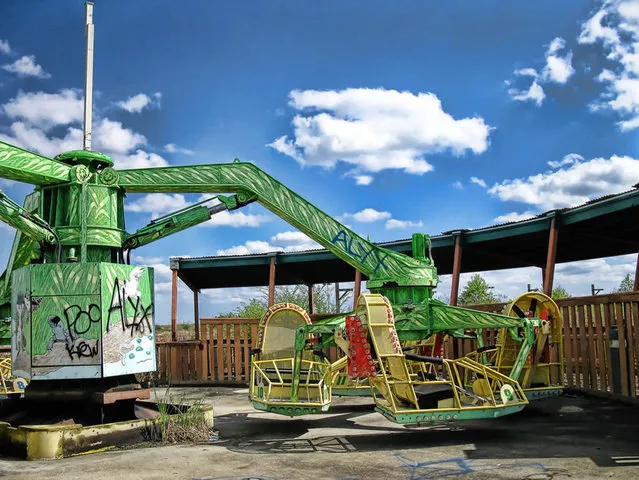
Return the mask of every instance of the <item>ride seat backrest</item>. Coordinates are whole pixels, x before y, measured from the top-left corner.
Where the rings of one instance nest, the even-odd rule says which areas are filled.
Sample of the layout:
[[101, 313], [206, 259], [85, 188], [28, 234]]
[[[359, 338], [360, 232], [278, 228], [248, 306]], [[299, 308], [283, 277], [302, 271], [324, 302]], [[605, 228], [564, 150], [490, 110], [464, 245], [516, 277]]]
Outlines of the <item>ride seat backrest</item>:
[[295, 351], [295, 337], [297, 329], [307, 324], [304, 318], [297, 312], [290, 310], [282, 310], [273, 314], [267, 321], [263, 328], [263, 342], [260, 357], [261, 360], [268, 360], [282, 358], [293, 358]]

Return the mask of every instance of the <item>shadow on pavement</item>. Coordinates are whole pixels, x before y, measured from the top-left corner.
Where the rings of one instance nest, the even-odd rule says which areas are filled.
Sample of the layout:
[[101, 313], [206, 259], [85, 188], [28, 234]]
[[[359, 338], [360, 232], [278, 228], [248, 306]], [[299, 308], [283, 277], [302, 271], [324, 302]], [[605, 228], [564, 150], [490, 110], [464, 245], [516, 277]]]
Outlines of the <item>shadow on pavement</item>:
[[[327, 416], [294, 418], [265, 418], [251, 414], [235, 414], [216, 417], [216, 425], [223, 440], [219, 443], [232, 451], [252, 454], [305, 453], [321, 452], [340, 453], [397, 450], [473, 444], [475, 448], [463, 451], [467, 459], [589, 458], [599, 466], [639, 465], [639, 409], [610, 401], [570, 395], [558, 397], [534, 401], [523, 411], [517, 414], [490, 420], [472, 421], [413, 428], [390, 424], [370, 425], [358, 423], [358, 418], [374, 412], [372, 405], [342, 406], [331, 410]], [[299, 439], [311, 429], [336, 429], [335, 435], [325, 435], [318, 438]], [[340, 434], [339, 429], [357, 430], [363, 432], [356, 434]]]

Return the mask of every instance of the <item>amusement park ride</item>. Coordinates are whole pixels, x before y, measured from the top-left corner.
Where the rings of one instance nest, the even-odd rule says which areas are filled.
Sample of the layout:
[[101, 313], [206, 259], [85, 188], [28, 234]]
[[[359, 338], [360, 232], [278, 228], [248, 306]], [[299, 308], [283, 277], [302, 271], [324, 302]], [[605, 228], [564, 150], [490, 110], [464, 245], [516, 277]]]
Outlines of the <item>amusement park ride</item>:
[[[372, 293], [359, 296], [355, 311], [313, 323], [299, 306], [284, 304], [272, 306], [260, 322], [259, 337], [252, 352], [250, 398], [255, 408], [288, 416], [325, 412], [334, 394], [365, 393], [373, 396], [378, 412], [401, 424], [494, 417], [521, 411], [532, 397], [558, 394], [563, 385], [562, 319], [558, 308], [551, 298], [535, 291], [523, 295], [511, 303], [503, 315], [454, 307], [433, 298], [438, 279], [428, 235], [414, 234], [412, 257], [387, 250], [364, 239], [249, 162], [142, 169], [117, 169], [110, 157], [91, 150], [91, 101], [93, 34], [91, 3], [87, 5], [87, 69], [85, 99], [85, 148], [49, 158], [0, 141], [0, 177], [36, 186], [21, 206], [0, 192], [0, 219], [17, 229], [7, 268], [0, 278], [0, 319], [7, 318], [4, 338], [11, 343], [13, 375], [29, 379], [25, 397], [42, 398], [54, 392], [117, 392], [121, 399], [136, 396], [134, 374], [156, 370], [153, 268], [129, 265], [131, 250], [206, 221], [216, 213], [258, 202], [368, 277], [367, 288]], [[124, 199], [127, 193], [170, 193], [210, 193], [218, 196], [155, 220], [133, 234], [125, 231]], [[442, 340], [445, 335], [476, 340], [477, 351], [455, 359], [443, 358]], [[336, 344], [346, 355], [332, 364], [321, 349]], [[483, 329], [500, 329], [496, 345], [484, 345]]]

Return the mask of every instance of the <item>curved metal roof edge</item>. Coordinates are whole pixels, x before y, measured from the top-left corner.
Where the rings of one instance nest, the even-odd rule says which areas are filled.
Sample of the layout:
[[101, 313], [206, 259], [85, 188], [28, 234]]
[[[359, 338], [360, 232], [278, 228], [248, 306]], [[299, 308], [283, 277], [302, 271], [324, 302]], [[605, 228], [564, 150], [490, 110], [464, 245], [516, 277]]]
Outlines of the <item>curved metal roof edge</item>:
[[[440, 247], [446, 246], [446, 242], [453, 246], [454, 236], [462, 234], [466, 237], [473, 234], [494, 234], [505, 237], [516, 235], [520, 233], [529, 233], [537, 229], [546, 230], [545, 222], [554, 216], [560, 216], [563, 221], [568, 220], [571, 215], [586, 213], [586, 217], [576, 221], [593, 218], [607, 212], [596, 214], [599, 209], [607, 204], [623, 201], [627, 199], [634, 199], [639, 206], [639, 183], [630, 190], [616, 194], [607, 195], [590, 200], [580, 205], [561, 209], [554, 209], [541, 213], [534, 217], [524, 220], [509, 222], [471, 229], [459, 229], [451, 230], [429, 237], [436, 243], [441, 243]], [[210, 260], [222, 261], [229, 260], [267, 259], [275, 255], [279, 258], [301, 256], [309, 254], [315, 255], [323, 253], [334, 255], [328, 249], [320, 248], [300, 251], [272, 251], [252, 254], [192, 257], [180, 256], [170, 257], [171, 269], [177, 263], [193, 261]], [[380, 242], [372, 242], [383, 248], [411, 246], [412, 238]], [[529, 232], [515, 232], [523, 228]]]

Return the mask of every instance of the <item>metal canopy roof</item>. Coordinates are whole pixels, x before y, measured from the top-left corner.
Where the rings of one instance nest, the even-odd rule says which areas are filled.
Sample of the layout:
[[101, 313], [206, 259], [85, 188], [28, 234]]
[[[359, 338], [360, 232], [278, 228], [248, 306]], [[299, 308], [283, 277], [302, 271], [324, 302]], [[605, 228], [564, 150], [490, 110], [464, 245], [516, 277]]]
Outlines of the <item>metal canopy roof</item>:
[[[603, 197], [574, 208], [549, 211], [531, 219], [472, 230], [455, 230], [432, 237], [432, 255], [440, 275], [452, 273], [455, 236], [460, 235], [463, 248], [461, 272], [474, 272], [533, 266], [545, 267], [551, 218], [556, 215], [559, 229], [556, 263], [561, 263], [635, 253], [639, 251], [639, 189], [637, 184], [633, 190], [620, 194]], [[172, 270], [178, 270], [178, 276], [192, 289], [201, 289], [268, 285], [270, 257], [276, 256], [276, 281], [278, 285], [331, 283], [353, 281], [355, 270], [326, 249], [306, 251], [285, 253], [279, 252], [238, 256], [218, 256], [194, 258], [175, 257], [170, 260]], [[412, 255], [411, 239], [376, 243], [388, 249]]]

